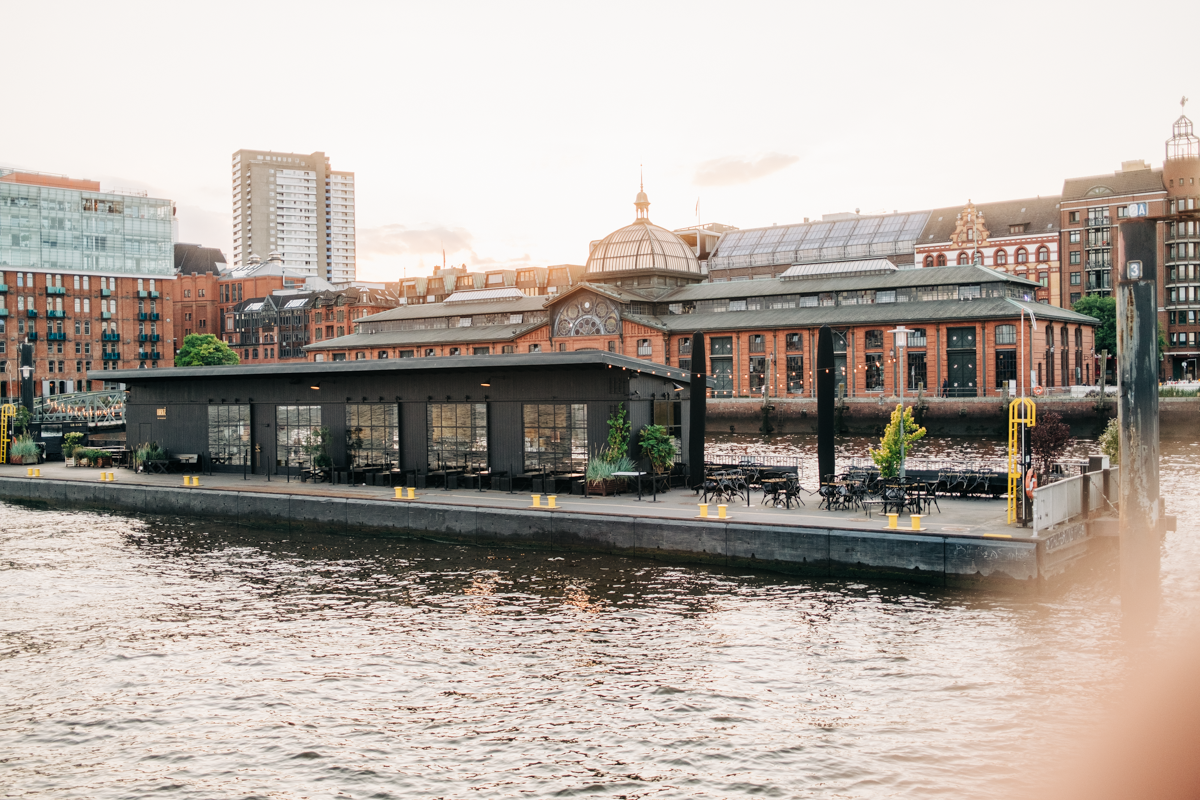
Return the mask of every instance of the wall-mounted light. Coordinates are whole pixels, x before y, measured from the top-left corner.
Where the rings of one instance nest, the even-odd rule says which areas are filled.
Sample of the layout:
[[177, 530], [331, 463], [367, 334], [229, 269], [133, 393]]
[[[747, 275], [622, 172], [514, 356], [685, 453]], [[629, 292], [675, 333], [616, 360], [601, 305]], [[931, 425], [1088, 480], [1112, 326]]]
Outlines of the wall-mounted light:
[[480, 385], [483, 387], [490, 387], [491, 385], [491, 381], [490, 377], [484, 380]]
[[673, 383], [673, 391], [676, 392], [682, 392], [684, 387], [677, 383]]
[[310, 386], [310, 389], [314, 391], [318, 391], [320, 388], [320, 382], [318, 382]]

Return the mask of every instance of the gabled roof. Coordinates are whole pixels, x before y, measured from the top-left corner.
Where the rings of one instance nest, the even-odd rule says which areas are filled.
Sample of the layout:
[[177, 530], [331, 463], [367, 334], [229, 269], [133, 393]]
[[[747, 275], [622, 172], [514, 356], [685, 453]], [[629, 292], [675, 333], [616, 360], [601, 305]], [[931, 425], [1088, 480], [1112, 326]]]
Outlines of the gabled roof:
[[1065, 179], [1061, 196], [1064, 201], [1074, 201], [1093, 197], [1100, 198], [1140, 193], [1165, 191], [1161, 170], [1146, 169], [1142, 170], [1124, 171], [1102, 175]]
[[547, 305], [555, 303], [580, 291], [590, 291], [601, 295], [620, 303], [640, 303], [653, 302], [652, 298], [634, 289], [599, 283], [584, 282], [575, 284], [568, 289], [555, 295], [546, 297]]
[[511, 341], [537, 328], [547, 326], [545, 321], [512, 325], [496, 325], [397, 331], [383, 331], [375, 333], [357, 333], [306, 345], [305, 350], [317, 350], [369, 349], [378, 347], [415, 346], [442, 344], [468, 344], [474, 342]]
[[174, 247], [174, 260], [176, 272], [180, 274], [203, 274], [208, 273], [219, 274], [228, 267], [224, 254], [219, 248], [202, 246], [198, 244], [176, 243]]
[[658, 300], [662, 303], [674, 303], [723, 298], [737, 299], [749, 297], [794, 294], [812, 294], [841, 291], [889, 289], [948, 284], [963, 284], [997, 282], [1013, 283], [1024, 286], [1038, 286], [1035, 282], [1017, 276], [980, 266], [968, 265], [898, 270], [892, 273], [794, 280], [767, 279], [744, 281], [703, 283], [677, 288]]
[[519, 313], [543, 309], [548, 298], [540, 296], [532, 297], [525, 296], [507, 301], [489, 301], [448, 305], [444, 303], [434, 303], [407, 305], [361, 318], [357, 323], [456, 316], [468, 316], [476, 314]]
[[[990, 240], [1015, 235], [1041, 235], [1058, 232], [1061, 223], [1060, 196], [1041, 197], [986, 203], [975, 204], [976, 210], [983, 216]], [[931, 211], [929, 220], [916, 246], [949, 242], [955, 230], [957, 217], [966, 204]], [[1010, 226], [1028, 224], [1025, 234], [1010, 234]]]
[[[1019, 312], [1004, 298], [983, 298], [970, 301], [956, 300], [815, 307], [755, 311], [675, 315], [659, 318], [673, 334], [696, 331], [753, 330], [787, 327], [808, 328], [822, 325], [907, 324], [932, 323], [949, 320], [981, 320], [1013, 317]], [[1076, 312], [1050, 305], [1012, 300], [1042, 320], [1095, 324], [1099, 321]]]

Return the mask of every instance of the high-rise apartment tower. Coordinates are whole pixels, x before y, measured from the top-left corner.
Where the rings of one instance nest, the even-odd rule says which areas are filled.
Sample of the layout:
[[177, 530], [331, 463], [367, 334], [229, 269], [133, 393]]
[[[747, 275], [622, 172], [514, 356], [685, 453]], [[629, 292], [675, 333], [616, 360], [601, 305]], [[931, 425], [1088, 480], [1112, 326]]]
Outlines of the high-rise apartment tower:
[[232, 155], [233, 239], [233, 256], [235, 263], [246, 264], [253, 254], [265, 262], [273, 252], [279, 252], [288, 270], [337, 283], [351, 282], [356, 278], [355, 240], [354, 172], [332, 171], [329, 160], [322, 151], [306, 155], [242, 149]]

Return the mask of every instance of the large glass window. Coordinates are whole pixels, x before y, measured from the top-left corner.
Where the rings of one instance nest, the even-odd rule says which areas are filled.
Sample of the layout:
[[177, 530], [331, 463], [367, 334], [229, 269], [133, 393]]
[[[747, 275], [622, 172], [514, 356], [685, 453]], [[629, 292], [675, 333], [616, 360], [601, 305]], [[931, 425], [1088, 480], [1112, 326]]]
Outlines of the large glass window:
[[525, 404], [523, 408], [524, 436], [524, 467], [527, 472], [578, 472], [586, 469], [588, 456], [586, 404]]
[[881, 349], [883, 346], [883, 331], [878, 329], [873, 330], [867, 330], [864, 337], [865, 349]]
[[346, 409], [347, 452], [352, 466], [373, 465], [390, 465], [398, 461], [398, 429], [396, 404], [347, 404]]
[[907, 354], [907, 389], [915, 391], [927, 387], [927, 364], [926, 353], [922, 352], [911, 352]]
[[314, 435], [321, 426], [321, 406], [280, 405], [276, 407], [276, 436], [277, 440], [276, 465], [280, 467], [296, 467], [307, 466], [310, 462], [310, 457], [303, 449], [312, 442]]
[[798, 394], [803, 393], [804, 389], [803, 355], [790, 355], [786, 357], [787, 383], [787, 392], [791, 394]]
[[865, 387], [867, 391], [882, 391], [884, 388], [883, 371], [883, 357], [882, 353], [865, 354]]
[[749, 387], [751, 391], [760, 392], [766, 383], [766, 358], [761, 356], [754, 356], [749, 358]]
[[1017, 340], [1017, 331], [1015, 325], [998, 325], [995, 330], [995, 342], [997, 345], [1006, 344], [1015, 344]]
[[428, 437], [428, 459], [430, 469], [458, 468], [482, 469], [487, 467], [487, 412], [485, 403], [432, 403], [427, 407]]
[[996, 388], [1002, 388], [1007, 382], [1016, 380], [1017, 376], [1017, 369], [1016, 350], [1007, 349], [1005, 350], [997, 350], [995, 354], [995, 384]]
[[208, 405], [208, 445], [209, 455], [214, 464], [235, 465], [240, 466], [247, 462], [250, 450], [250, 406], [244, 405]]
[[803, 339], [801, 333], [787, 333], [785, 336], [785, 343], [786, 351], [791, 352], [799, 352], [803, 350]]

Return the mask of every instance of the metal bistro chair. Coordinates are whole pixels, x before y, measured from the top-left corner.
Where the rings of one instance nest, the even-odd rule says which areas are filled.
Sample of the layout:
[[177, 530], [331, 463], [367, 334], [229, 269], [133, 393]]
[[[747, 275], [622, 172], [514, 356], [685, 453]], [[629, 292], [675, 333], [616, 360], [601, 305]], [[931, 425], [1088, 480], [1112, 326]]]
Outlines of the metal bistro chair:
[[790, 509], [794, 500], [801, 505], [805, 505], [804, 501], [801, 495], [802, 489], [798, 474], [794, 473], [790, 473], [785, 476], [785, 481], [783, 488], [785, 506]]

